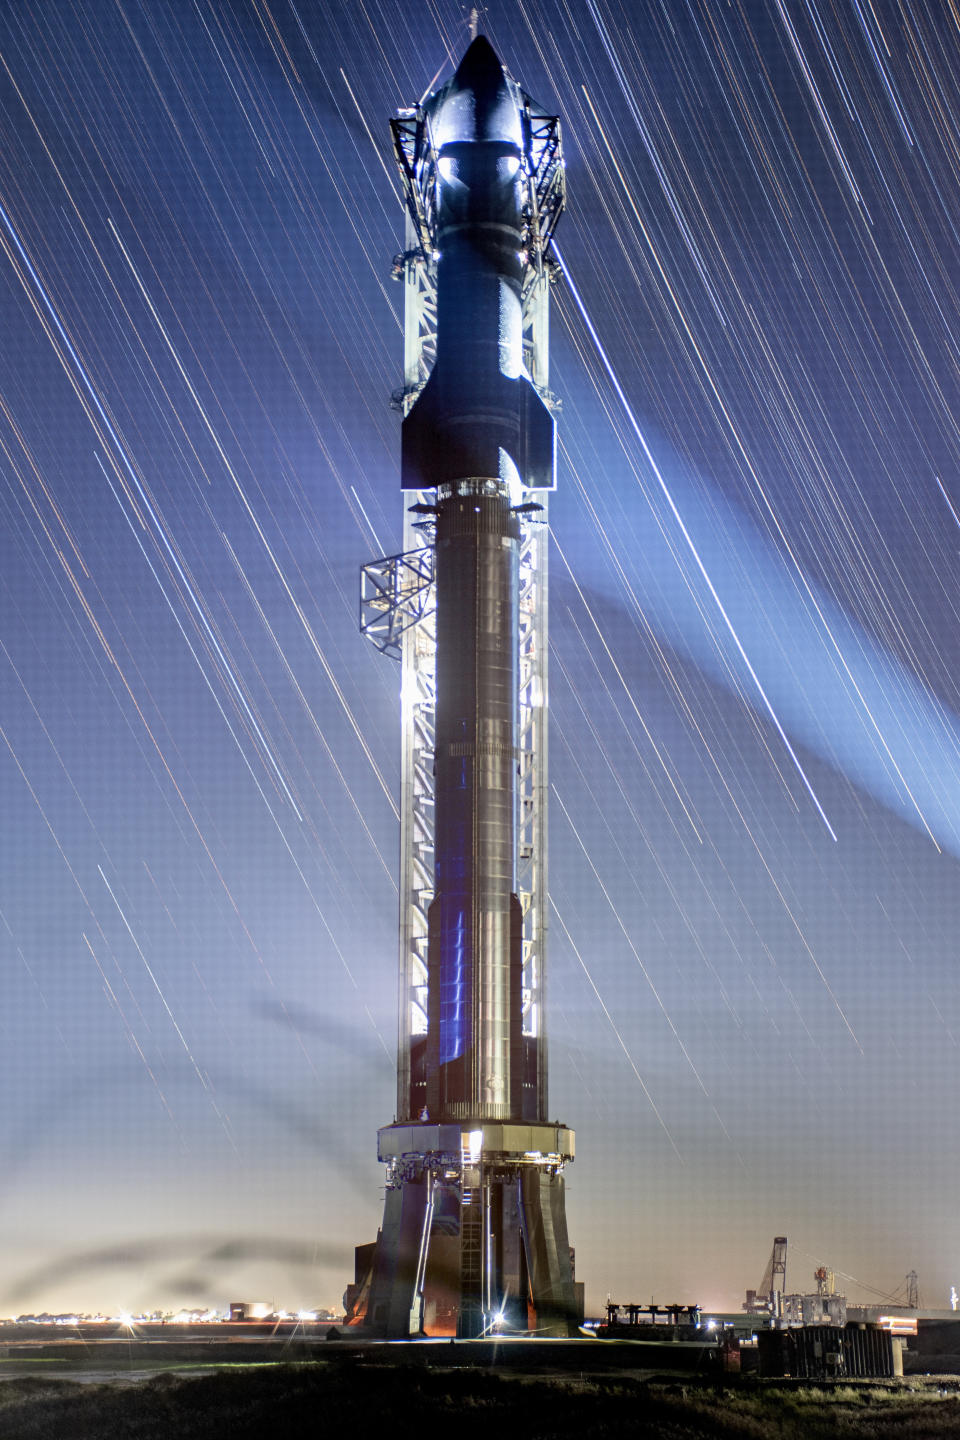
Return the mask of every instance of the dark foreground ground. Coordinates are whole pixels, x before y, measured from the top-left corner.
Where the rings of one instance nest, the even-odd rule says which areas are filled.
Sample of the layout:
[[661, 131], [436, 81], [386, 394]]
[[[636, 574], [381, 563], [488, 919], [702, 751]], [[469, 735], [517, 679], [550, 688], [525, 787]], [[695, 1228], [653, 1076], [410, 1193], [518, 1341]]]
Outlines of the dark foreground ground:
[[347, 1355], [295, 1365], [243, 1365], [206, 1374], [164, 1372], [101, 1383], [32, 1375], [0, 1381], [0, 1437], [5, 1440], [227, 1440], [384, 1435], [393, 1440], [454, 1432], [458, 1440], [557, 1437], [599, 1440], [640, 1437], [644, 1440], [697, 1440], [701, 1437], [809, 1439], [840, 1436], [850, 1440], [921, 1440], [960, 1435], [960, 1380], [956, 1377], [818, 1386], [744, 1378], [718, 1395], [714, 1385], [696, 1377], [647, 1377], [609, 1373], [523, 1374], [467, 1365], [447, 1368], [401, 1363], [371, 1363]]

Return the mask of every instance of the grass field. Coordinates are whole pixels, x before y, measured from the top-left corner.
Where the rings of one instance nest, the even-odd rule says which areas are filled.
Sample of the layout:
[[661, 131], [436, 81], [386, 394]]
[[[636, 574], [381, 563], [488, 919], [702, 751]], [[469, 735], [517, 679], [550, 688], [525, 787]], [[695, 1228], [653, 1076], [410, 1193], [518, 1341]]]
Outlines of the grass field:
[[818, 1386], [745, 1381], [719, 1394], [705, 1385], [619, 1376], [504, 1376], [488, 1370], [356, 1365], [330, 1360], [307, 1365], [242, 1368], [199, 1376], [160, 1374], [139, 1383], [81, 1384], [38, 1376], [0, 1382], [0, 1437], [4, 1440], [241, 1440], [247, 1437], [293, 1440], [326, 1436], [422, 1436], [454, 1425], [458, 1440], [584, 1436], [599, 1440], [640, 1437], [644, 1440], [692, 1440], [715, 1436], [749, 1440], [812, 1440], [839, 1436], [849, 1440], [930, 1440], [960, 1435], [960, 1383], [956, 1379]]

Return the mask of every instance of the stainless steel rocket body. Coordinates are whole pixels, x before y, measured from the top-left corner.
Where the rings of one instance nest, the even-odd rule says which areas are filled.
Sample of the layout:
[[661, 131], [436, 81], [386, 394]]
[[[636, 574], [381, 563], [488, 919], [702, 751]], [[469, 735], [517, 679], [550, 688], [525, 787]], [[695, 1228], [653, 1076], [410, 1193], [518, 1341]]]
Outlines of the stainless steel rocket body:
[[437, 697], [435, 743], [435, 898], [430, 910], [427, 1108], [432, 1117], [499, 1119], [515, 1115], [519, 1101], [521, 922], [516, 894], [517, 632], [519, 526], [501, 481], [473, 478], [454, 485], [438, 505], [435, 569], [437, 604]]

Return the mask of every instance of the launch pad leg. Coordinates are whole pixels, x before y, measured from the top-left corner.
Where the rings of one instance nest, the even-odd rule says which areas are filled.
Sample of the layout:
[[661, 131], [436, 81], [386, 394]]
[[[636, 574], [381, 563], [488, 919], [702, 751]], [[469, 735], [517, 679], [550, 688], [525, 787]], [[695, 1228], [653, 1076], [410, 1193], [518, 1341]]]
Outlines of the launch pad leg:
[[407, 1339], [420, 1331], [418, 1280], [420, 1276], [425, 1227], [429, 1222], [428, 1190], [427, 1177], [406, 1181], [386, 1191], [383, 1227], [378, 1241], [366, 1323], [371, 1332], [382, 1338]]
[[521, 1221], [533, 1307], [537, 1317], [538, 1334], [565, 1337], [577, 1332], [577, 1310], [564, 1204], [564, 1184], [562, 1175], [531, 1167], [523, 1170], [519, 1178]]

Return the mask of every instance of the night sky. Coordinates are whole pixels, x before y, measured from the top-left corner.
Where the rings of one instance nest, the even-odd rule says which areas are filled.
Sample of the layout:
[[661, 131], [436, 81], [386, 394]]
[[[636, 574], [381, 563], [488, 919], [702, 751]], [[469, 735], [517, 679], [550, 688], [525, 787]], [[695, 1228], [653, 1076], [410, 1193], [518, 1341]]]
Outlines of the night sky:
[[[588, 1301], [679, 1301], [734, 1308], [761, 1278], [775, 1233], [788, 1235], [787, 1288], [811, 1289], [816, 1264], [833, 1267], [851, 1300], [893, 1295], [915, 1267], [924, 1304], [944, 1306], [960, 1275], [957, 934], [960, 927], [960, 713], [957, 590], [960, 520], [960, 11], [943, 0], [542, 0], [495, 0], [481, 26], [521, 85], [563, 119], [569, 203], [556, 237], [571, 280], [553, 288], [551, 384], [562, 401], [551, 566], [550, 1113], [578, 1131], [567, 1214]], [[388, 401], [402, 380], [401, 290], [389, 277], [404, 231], [387, 118], [447, 74], [468, 43], [465, 7], [448, 0], [194, 0], [9, 0], [0, 9], [0, 807], [0, 1313], [216, 1305], [242, 1298], [335, 1305], [383, 1211], [375, 1131], [394, 1111], [400, 674], [357, 633], [359, 565], [400, 548], [399, 417]]]

